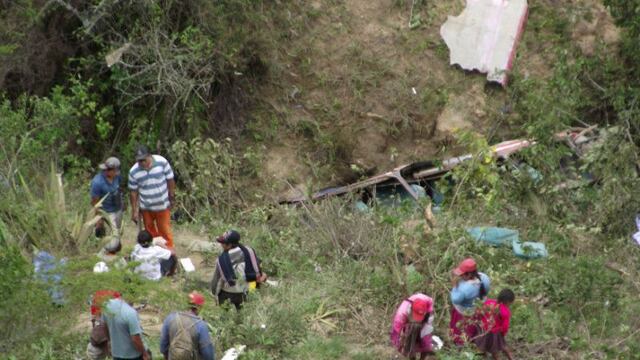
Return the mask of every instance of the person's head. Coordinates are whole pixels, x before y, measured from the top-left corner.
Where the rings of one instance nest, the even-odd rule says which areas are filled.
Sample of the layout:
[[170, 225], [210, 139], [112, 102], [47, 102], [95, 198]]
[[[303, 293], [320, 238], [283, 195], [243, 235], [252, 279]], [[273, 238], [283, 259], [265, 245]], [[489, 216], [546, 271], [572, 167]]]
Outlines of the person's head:
[[508, 306], [512, 304], [515, 300], [515, 295], [512, 290], [508, 289], [504, 289], [499, 293], [497, 301], [500, 303]]
[[453, 270], [453, 274], [460, 277], [465, 280], [469, 280], [474, 278], [478, 276], [477, 267], [475, 260], [471, 258], [467, 258], [460, 262], [458, 266]]
[[191, 310], [196, 314], [198, 314], [198, 313], [205, 302], [205, 297], [200, 293], [196, 291], [192, 291], [188, 296], [188, 303]]
[[233, 230], [228, 230], [222, 235], [217, 238], [217, 242], [221, 244], [224, 250], [228, 250], [232, 248], [237, 247], [240, 241], [241, 237], [239, 233], [237, 231]]
[[413, 300], [411, 306], [411, 320], [415, 322], [421, 323], [427, 319], [429, 315], [433, 310], [433, 303], [431, 300], [423, 298], [418, 298]]
[[100, 170], [102, 170], [106, 177], [111, 179], [115, 177], [119, 172], [120, 168], [120, 162], [118, 158], [114, 157], [108, 157], [104, 162], [99, 165]]
[[151, 246], [153, 239], [152, 235], [146, 230], [143, 230], [138, 233], [137, 237], [137, 241], [143, 248], [147, 248]]
[[152, 156], [148, 148], [144, 145], [140, 145], [136, 150], [135, 155], [135, 159], [139, 166], [143, 168], [147, 169], [151, 166], [152, 160]]

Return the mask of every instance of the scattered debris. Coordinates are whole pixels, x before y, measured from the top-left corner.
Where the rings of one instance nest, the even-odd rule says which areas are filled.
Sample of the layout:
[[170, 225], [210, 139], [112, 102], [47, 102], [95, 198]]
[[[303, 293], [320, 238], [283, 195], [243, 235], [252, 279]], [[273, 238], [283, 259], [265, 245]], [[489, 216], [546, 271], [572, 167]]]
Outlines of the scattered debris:
[[523, 31], [528, 12], [527, 0], [467, 0], [465, 10], [457, 17], [449, 16], [447, 21], [442, 25], [440, 32], [442, 37], [450, 50], [450, 65], [458, 64], [465, 70], [477, 70], [484, 73], [488, 73], [487, 80], [497, 82], [504, 86], [507, 82], [507, 73], [512, 69], [517, 43]]
[[109, 271], [109, 267], [107, 265], [104, 261], [99, 261], [101, 262], [96, 263], [94, 267], [93, 268], [93, 272], [96, 273], [102, 273], [107, 272]]
[[239, 358], [239, 357], [244, 351], [246, 347], [245, 345], [239, 345], [239, 346], [228, 349], [224, 354], [221, 360], [235, 360]]
[[635, 219], [636, 225], [638, 231], [632, 235], [633, 238], [639, 246], [640, 244], [640, 214], [637, 214]]
[[132, 44], [128, 42], [123, 45], [117, 49], [106, 55], [105, 58], [106, 63], [109, 68], [113, 66], [115, 64], [120, 62], [124, 53], [128, 50], [129, 50], [132, 45]]
[[187, 273], [195, 271], [195, 267], [193, 263], [190, 258], [180, 258], [179, 261], [181, 265], [185, 272], [187, 272]]
[[[432, 182], [439, 179], [455, 167], [462, 163], [473, 159], [474, 155], [468, 154], [444, 160], [438, 165], [433, 161], [423, 161], [401, 166], [379, 175], [349, 185], [324, 188], [308, 196], [300, 192], [296, 192], [279, 201], [280, 204], [293, 204], [325, 199], [329, 197], [342, 195], [369, 188], [376, 192], [390, 192], [384, 188], [392, 188], [395, 194], [403, 194], [415, 200], [420, 199], [425, 190], [420, 184]], [[505, 159], [513, 154], [536, 143], [526, 140], [510, 140], [494, 145], [491, 149], [493, 156], [499, 159]], [[401, 191], [394, 189], [401, 187]]]
[[433, 349], [437, 351], [438, 350], [443, 349], [441, 348], [445, 345], [444, 344], [440, 337], [433, 335], [432, 337]]
[[278, 287], [279, 285], [279, 281], [273, 280], [266, 280], [266, 282], [264, 282], [270, 286], [274, 287]]

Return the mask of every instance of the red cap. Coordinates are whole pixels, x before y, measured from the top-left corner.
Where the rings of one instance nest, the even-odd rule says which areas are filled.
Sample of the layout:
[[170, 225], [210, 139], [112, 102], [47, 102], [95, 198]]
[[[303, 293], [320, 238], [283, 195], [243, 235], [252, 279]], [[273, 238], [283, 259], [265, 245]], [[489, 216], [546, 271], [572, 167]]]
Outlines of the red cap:
[[201, 306], [204, 305], [205, 301], [205, 297], [203, 295], [196, 291], [194, 291], [189, 294], [189, 303], [193, 305]]
[[453, 272], [454, 275], [459, 276], [466, 273], [477, 271], [477, 265], [474, 259], [470, 258], [467, 258], [460, 263], [457, 268], [454, 269]]
[[113, 298], [119, 298], [122, 296], [119, 292], [112, 290], [98, 290], [93, 295], [90, 309], [91, 311], [91, 315], [98, 316], [100, 315], [102, 305], [107, 301]]
[[418, 322], [422, 322], [427, 314], [432, 310], [432, 304], [429, 300], [421, 298], [413, 300], [411, 307], [412, 311], [412, 319]]

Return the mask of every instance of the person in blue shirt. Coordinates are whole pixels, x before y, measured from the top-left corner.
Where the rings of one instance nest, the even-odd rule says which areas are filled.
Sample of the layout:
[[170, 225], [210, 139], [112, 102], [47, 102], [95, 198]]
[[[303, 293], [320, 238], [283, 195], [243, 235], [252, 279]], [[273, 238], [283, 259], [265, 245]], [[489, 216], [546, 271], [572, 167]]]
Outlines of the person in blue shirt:
[[466, 341], [473, 340], [478, 334], [479, 319], [475, 318], [475, 304], [476, 300], [484, 301], [490, 289], [490, 279], [485, 273], [478, 272], [475, 260], [471, 258], [467, 258], [460, 263], [453, 271], [454, 278], [453, 283], [453, 287], [450, 294], [452, 304], [450, 326], [450, 334], [455, 344], [461, 346]]
[[164, 320], [161, 331], [160, 350], [165, 359], [180, 358], [189, 358], [203, 360], [215, 360], [215, 349], [209, 333], [207, 325], [198, 315], [201, 308], [204, 305], [205, 299], [203, 295], [193, 290], [189, 295], [189, 311], [183, 312], [173, 312]]
[[142, 337], [143, 331], [136, 310], [121, 298], [114, 298], [107, 301], [103, 307], [102, 316], [102, 321], [106, 322], [109, 334], [111, 355], [114, 360], [149, 360], [150, 356], [145, 348]]
[[[109, 253], [115, 253], [119, 251], [121, 247], [120, 238], [124, 203], [122, 198], [120, 168], [120, 161], [114, 157], [109, 157], [105, 162], [99, 165], [100, 172], [94, 176], [91, 182], [91, 204], [95, 206], [100, 200], [104, 198], [101, 204], [101, 208], [109, 217], [110, 222], [113, 227], [113, 235], [111, 241], [105, 246], [104, 250]], [[102, 237], [106, 234], [104, 220], [101, 219], [96, 225], [96, 237]]]

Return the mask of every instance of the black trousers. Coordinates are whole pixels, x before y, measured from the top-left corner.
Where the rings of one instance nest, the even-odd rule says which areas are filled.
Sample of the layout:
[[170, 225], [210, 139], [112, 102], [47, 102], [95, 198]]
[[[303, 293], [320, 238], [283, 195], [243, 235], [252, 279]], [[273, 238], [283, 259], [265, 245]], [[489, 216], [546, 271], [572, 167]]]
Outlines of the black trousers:
[[226, 292], [221, 290], [219, 294], [218, 295], [218, 303], [221, 305], [227, 301], [229, 301], [234, 305], [237, 310], [240, 310], [242, 304], [246, 299], [246, 294], [242, 293], [234, 293]]

